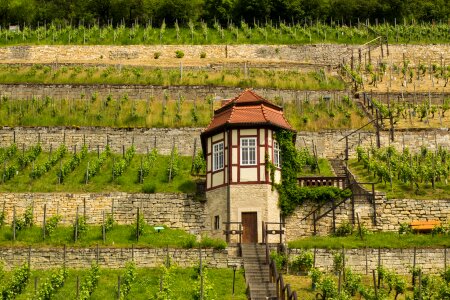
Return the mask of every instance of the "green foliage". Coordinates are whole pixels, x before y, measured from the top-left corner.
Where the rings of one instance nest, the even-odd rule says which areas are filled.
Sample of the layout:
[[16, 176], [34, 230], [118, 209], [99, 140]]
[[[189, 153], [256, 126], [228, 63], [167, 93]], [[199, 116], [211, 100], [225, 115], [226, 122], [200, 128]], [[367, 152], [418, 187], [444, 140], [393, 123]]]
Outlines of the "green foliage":
[[176, 50], [175, 53], [175, 57], [178, 58], [183, 58], [184, 56], [184, 52], [181, 50]]
[[403, 234], [407, 234], [412, 232], [411, 228], [409, 224], [405, 222], [406, 223], [400, 223], [399, 229], [398, 232], [400, 235]]
[[161, 278], [161, 282], [160, 284], [161, 288], [157, 293], [155, 299], [156, 300], [169, 300], [173, 299], [173, 294], [172, 287], [174, 274], [176, 271], [176, 267], [172, 265], [168, 269], [164, 264], [161, 268], [162, 273]]
[[[203, 299], [208, 300], [212, 300], [217, 299], [217, 296], [213, 285], [210, 281], [208, 277], [208, 269], [204, 266], [202, 272], [197, 274], [197, 279], [195, 283], [195, 286], [193, 298], [195, 300], [199, 300]], [[202, 290], [201, 283], [202, 281], [203, 283], [203, 288]], [[200, 267], [197, 269], [200, 270]], [[201, 281], [201, 277], [203, 277], [202, 279]]]
[[105, 227], [105, 231], [106, 233], [111, 231], [116, 224], [117, 224], [114, 219], [112, 214], [106, 214]]
[[63, 268], [59, 270], [54, 272], [47, 281], [43, 283], [43, 284], [40, 288], [37, 293], [36, 299], [41, 300], [48, 300], [52, 299], [52, 297], [58, 290], [58, 289], [62, 287], [67, 277], [68, 274], [67, 269]]
[[353, 231], [353, 226], [350, 222], [346, 221], [345, 221], [341, 223], [336, 229], [335, 235], [339, 237], [349, 236], [352, 235]]
[[138, 171], [138, 181], [142, 183], [145, 177], [147, 177], [150, 173], [152, 169], [153, 169], [158, 158], [158, 152], [156, 148], [153, 148], [152, 151], [147, 154], [142, 161], [141, 167]]
[[204, 174], [206, 171], [206, 162], [205, 160], [202, 152], [199, 152], [195, 157], [192, 164], [192, 173], [196, 175]]
[[60, 183], [63, 183], [64, 179], [73, 171], [74, 171], [76, 167], [80, 164], [81, 160], [85, 158], [88, 154], [88, 150], [86, 145], [84, 145], [79, 153], [73, 154], [73, 156], [65, 163], [63, 165], [59, 171], [57, 173], [58, 178]]
[[91, 294], [93, 293], [96, 288], [98, 284], [98, 281], [100, 277], [99, 270], [99, 266], [96, 264], [92, 264], [90, 271], [84, 279], [80, 287], [79, 299], [84, 300], [90, 299]]
[[133, 236], [139, 236], [143, 235], [145, 231], [146, 223], [143, 215], [141, 214], [139, 214], [139, 218], [136, 220], [134, 222], [132, 226], [133, 230]]
[[17, 215], [13, 221], [14, 225], [15, 223], [15, 228], [16, 232], [18, 232], [26, 228], [29, 228], [33, 226], [33, 208], [32, 206], [28, 206], [25, 211], [22, 217], [19, 217]]
[[87, 231], [87, 222], [86, 217], [82, 216], [78, 216], [78, 220], [75, 220], [73, 227], [73, 233], [75, 238], [75, 232], [77, 232], [77, 237], [78, 239], [85, 235]]
[[135, 263], [131, 261], [132, 262], [127, 262], [124, 275], [123, 275], [121, 280], [120, 299], [126, 299], [127, 295], [130, 293], [132, 285], [134, 282], [136, 278], [136, 267]]
[[46, 219], [45, 228], [45, 232], [47, 236], [51, 236], [57, 227], [59, 222], [62, 220], [62, 216], [60, 215], [55, 215], [53, 216], [47, 220]]
[[1, 293], [3, 300], [15, 299], [17, 295], [21, 294], [25, 288], [29, 280], [30, 276], [30, 269], [27, 264], [23, 264], [21, 267], [17, 267], [14, 271], [12, 278], [8, 284], [4, 287]]
[[344, 263], [344, 256], [342, 252], [335, 252], [333, 255], [333, 268], [334, 272], [339, 272], [343, 271]]
[[26, 208], [26, 209], [23, 216], [24, 226], [29, 228], [32, 227], [34, 222], [33, 217], [33, 206], [31, 205]]
[[105, 163], [106, 159], [110, 156], [111, 152], [108, 144], [105, 149], [100, 155], [98, 158], [93, 161], [89, 163], [89, 165], [87, 169], [87, 175], [85, 175], [85, 180], [86, 182], [93, 177], [97, 175], [100, 170], [101, 166]]
[[448, 285], [450, 282], [450, 268], [448, 268], [442, 272], [441, 275], [441, 276]]
[[346, 292], [352, 297], [356, 295], [356, 294], [360, 289], [362, 285], [362, 279], [361, 275], [357, 274], [354, 274], [351, 270], [351, 269], [346, 268], [344, 272], [345, 272], [345, 282], [343, 283], [343, 287]]
[[219, 238], [213, 238], [206, 236], [202, 236], [202, 238], [199, 244], [200, 247], [203, 248], [213, 248], [217, 250], [222, 250], [226, 249], [227, 245], [227, 243], [221, 239]]
[[41, 153], [42, 149], [40, 144], [36, 144], [38, 145], [33, 146], [24, 153], [20, 154], [18, 158], [18, 164], [21, 169], [25, 168], [27, 166], [37, 158], [40, 153]]
[[309, 272], [313, 266], [314, 261], [314, 257], [313, 253], [308, 251], [304, 251], [297, 256], [293, 259], [290, 265], [290, 269], [294, 272]]
[[2, 228], [4, 226], [6, 217], [6, 213], [3, 209], [0, 213], [0, 228]]
[[171, 160], [170, 158], [169, 164], [167, 168], [167, 172], [168, 180], [170, 181], [176, 176], [179, 174], [179, 163], [180, 157], [179, 159], [178, 149], [175, 147], [174, 147], [171, 152]]
[[339, 200], [347, 198], [351, 196], [351, 191], [348, 189], [342, 190], [336, 187], [316, 187], [312, 188], [306, 187], [300, 187], [297, 182], [297, 178], [303, 167], [308, 164], [313, 164], [315, 161], [306, 149], [299, 151], [295, 148], [294, 142], [294, 132], [283, 130], [276, 131], [276, 138], [280, 146], [281, 156], [283, 164], [281, 174], [282, 180], [281, 184], [277, 184], [276, 187], [279, 193], [279, 205], [283, 214], [288, 215], [292, 213], [297, 206], [308, 200], [319, 203], [334, 200]]
[[285, 269], [286, 266], [288, 261], [287, 258], [287, 256], [283, 253], [279, 253], [276, 251], [272, 251], [270, 254], [270, 259], [273, 260], [276, 266], [278, 271]]
[[33, 179], [37, 179], [39, 178], [47, 172], [59, 161], [63, 158], [67, 151], [67, 147], [63, 144], [58, 147], [58, 148], [56, 152], [52, 154], [48, 160], [41, 164], [34, 167], [34, 168], [30, 173], [30, 177]]
[[125, 156], [114, 163], [113, 168], [113, 174], [114, 178], [116, 178], [120, 177], [129, 165], [134, 156], [136, 151], [134, 146], [132, 146], [125, 152]]

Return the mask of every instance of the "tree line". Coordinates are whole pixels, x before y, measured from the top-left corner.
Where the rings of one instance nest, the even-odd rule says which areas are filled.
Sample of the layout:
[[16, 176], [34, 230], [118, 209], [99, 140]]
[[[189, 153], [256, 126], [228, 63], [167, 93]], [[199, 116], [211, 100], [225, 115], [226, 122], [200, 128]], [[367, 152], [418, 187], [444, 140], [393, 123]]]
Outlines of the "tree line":
[[449, 22], [450, 14], [450, 1], [446, 0], [275, 0], [0, 0], [0, 22], [1, 26], [15, 25], [38, 26], [48, 23], [77, 26], [81, 25], [88, 26], [93, 24], [104, 25], [114, 25], [123, 24], [130, 26], [137, 22], [141, 24], [153, 24], [158, 27], [163, 20], [170, 26], [177, 21], [181, 24], [187, 24], [190, 20], [195, 22], [202, 20], [208, 23], [218, 21], [223, 24], [239, 23], [243, 20], [248, 23], [283, 22], [289, 23], [296, 22], [337, 22], [348, 25], [369, 19], [372, 21], [396, 23], [411, 22]]

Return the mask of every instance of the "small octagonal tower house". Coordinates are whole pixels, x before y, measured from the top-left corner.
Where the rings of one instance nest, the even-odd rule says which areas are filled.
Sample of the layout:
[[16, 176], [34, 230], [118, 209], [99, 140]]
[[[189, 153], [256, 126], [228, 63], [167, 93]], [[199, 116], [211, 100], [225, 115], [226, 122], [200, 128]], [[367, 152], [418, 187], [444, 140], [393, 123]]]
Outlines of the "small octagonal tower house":
[[[221, 108], [217, 109], [211, 122], [201, 135], [202, 146], [206, 161], [207, 168], [206, 177], [206, 209], [211, 224], [206, 224], [210, 235], [223, 238], [230, 242], [255, 243], [263, 242], [263, 229], [262, 222], [280, 223], [280, 210], [278, 206], [278, 193], [272, 186], [270, 172], [266, 165], [268, 159], [276, 168], [274, 174], [274, 182], [279, 182], [281, 178], [281, 163], [280, 150], [275, 138], [275, 130], [284, 129], [294, 131], [284, 116], [282, 108], [268, 101], [250, 90], [245, 90], [236, 98], [226, 101]], [[239, 229], [243, 231], [239, 242]], [[277, 237], [270, 237], [269, 241], [273, 240]]]

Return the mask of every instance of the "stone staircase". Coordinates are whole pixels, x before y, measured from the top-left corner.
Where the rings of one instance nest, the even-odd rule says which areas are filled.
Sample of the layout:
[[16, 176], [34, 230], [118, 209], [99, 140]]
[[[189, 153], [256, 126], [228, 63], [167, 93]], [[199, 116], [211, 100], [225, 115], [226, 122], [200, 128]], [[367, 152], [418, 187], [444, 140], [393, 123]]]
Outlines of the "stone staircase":
[[248, 289], [248, 297], [252, 300], [260, 300], [277, 299], [275, 284], [270, 282], [269, 270], [269, 266], [266, 262], [266, 254], [265, 245], [251, 244], [242, 244], [242, 257], [244, 262], [245, 276], [246, 282]]
[[343, 160], [339, 159], [329, 159], [329, 161], [336, 176], [340, 177], [344, 177], [347, 176], [345, 169], [345, 163]]

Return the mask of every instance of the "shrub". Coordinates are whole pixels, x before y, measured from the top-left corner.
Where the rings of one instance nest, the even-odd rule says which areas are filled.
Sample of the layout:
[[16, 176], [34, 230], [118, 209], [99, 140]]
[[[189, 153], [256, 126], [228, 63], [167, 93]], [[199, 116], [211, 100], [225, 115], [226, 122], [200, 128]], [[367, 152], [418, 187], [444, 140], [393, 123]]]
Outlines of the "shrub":
[[343, 286], [345, 291], [352, 296], [355, 296], [361, 287], [362, 281], [361, 275], [355, 274], [349, 269], [347, 269], [343, 272], [345, 272], [345, 281]]
[[201, 52], [200, 54], [200, 58], [206, 58], [206, 52]]
[[176, 50], [175, 53], [175, 57], [178, 58], [183, 58], [184, 56], [184, 52], [180, 50]]
[[161, 52], [155, 52], [154, 55], [154, 59], [157, 59], [161, 56]]
[[150, 194], [155, 193], [156, 189], [156, 185], [152, 183], [147, 183], [142, 186], [142, 192], [145, 193]]
[[350, 236], [353, 232], [353, 225], [348, 222], [349, 221], [345, 221], [340, 225], [336, 228], [335, 236], [341, 237]]
[[226, 248], [227, 247], [227, 243], [221, 239], [216, 238], [212, 238], [205, 236], [201, 238], [200, 245], [200, 246], [206, 248], [213, 248], [217, 250], [222, 250]]
[[303, 252], [294, 259], [291, 263], [291, 270], [294, 272], [309, 272], [313, 266], [314, 260], [314, 258], [313, 253], [305, 251], [306, 252]]
[[276, 251], [272, 251], [270, 254], [270, 258], [274, 261], [278, 270], [284, 269], [286, 267], [287, 259], [286, 255], [277, 253]]
[[411, 233], [411, 228], [408, 223], [401, 223], [399, 229], [398, 233], [400, 234], [404, 234]]
[[45, 224], [45, 231], [46, 235], [50, 236], [53, 233], [57, 226], [60, 221], [61, 221], [62, 217], [61, 215], [55, 215], [48, 219]]
[[446, 228], [442, 225], [438, 225], [440, 226], [436, 226], [432, 229], [432, 233], [433, 237], [435, 235], [442, 235], [447, 233], [447, 228]]

